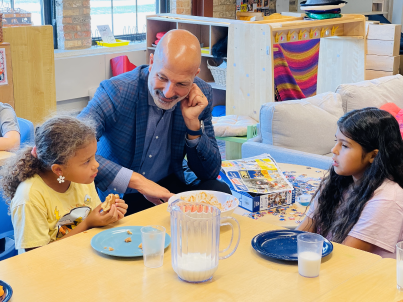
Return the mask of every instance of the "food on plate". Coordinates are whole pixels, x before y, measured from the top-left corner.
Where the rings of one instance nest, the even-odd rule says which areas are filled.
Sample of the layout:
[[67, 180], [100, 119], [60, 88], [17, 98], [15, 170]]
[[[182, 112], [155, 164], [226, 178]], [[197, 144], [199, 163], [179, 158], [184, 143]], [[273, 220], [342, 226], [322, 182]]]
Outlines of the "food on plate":
[[108, 212], [111, 208], [112, 205], [116, 203], [116, 199], [118, 199], [120, 198], [118, 194], [109, 194], [106, 198], [104, 202], [103, 202], [101, 206], [104, 212]]
[[111, 247], [109, 247], [109, 251], [113, 251], [114, 249]]
[[214, 195], [206, 192], [199, 192], [199, 193], [183, 195], [180, 195], [179, 198], [187, 202], [192, 202], [205, 203], [216, 207], [221, 211], [225, 210], [222, 205]]
[[132, 232], [129, 230], [127, 230], [127, 234], [132, 235]]
[[142, 249], [142, 243], [140, 243], [138, 247], [138, 248]]
[[0, 296], [1, 298], [4, 294], [4, 291], [3, 286], [0, 286]]
[[132, 242], [131, 237], [129, 237], [124, 240], [127, 244], [127, 242]]

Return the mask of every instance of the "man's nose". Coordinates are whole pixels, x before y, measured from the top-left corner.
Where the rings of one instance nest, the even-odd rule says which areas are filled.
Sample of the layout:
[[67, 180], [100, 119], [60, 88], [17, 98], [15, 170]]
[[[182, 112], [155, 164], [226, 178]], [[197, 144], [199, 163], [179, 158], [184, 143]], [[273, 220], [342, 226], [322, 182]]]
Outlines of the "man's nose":
[[164, 89], [163, 91], [165, 98], [167, 98], [168, 99], [173, 97], [174, 95], [175, 97], [174, 86], [172, 83], [168, 83]]

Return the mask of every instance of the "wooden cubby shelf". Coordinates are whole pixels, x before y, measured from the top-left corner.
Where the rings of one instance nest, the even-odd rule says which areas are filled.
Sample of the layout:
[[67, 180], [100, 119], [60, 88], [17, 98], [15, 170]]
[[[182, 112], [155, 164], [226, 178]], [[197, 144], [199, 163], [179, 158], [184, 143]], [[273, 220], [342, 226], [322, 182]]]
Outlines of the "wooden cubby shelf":
[[345, 83], [352, 83], [365, 80], [365, 50], [366, 46], [365, 23], [365, 15], [343, 15], [342, 18], [325, 20], [295, 20], [291, 21], [265, 20], [251, 22], [235, 20], [166, 14], [147, 16], [147, 52], [152, 52], [156, 33], [176, 28], [187, 29], [198, 37], [203, 46], [210, 48], [210, 52], [202, 55], [201, 70], [199, 77], [208, 82], [214, 82], [211, 73], [207, 66], [207, 60], [211, 59], [211, 48], [221, 39], [228, 36], [227, 69], [226, 88], [211, 83], [213, 90], [220, 94], [225, 91], [226, 99], [226, 114], [247, 115], [258, 121], [260, 108], [265, 103], [275, 101], [274, 95], [273, 44], [283, 43], [313, 39], [321, 39], [318, 68], [317, 93], [335, 91], [338, 85]]

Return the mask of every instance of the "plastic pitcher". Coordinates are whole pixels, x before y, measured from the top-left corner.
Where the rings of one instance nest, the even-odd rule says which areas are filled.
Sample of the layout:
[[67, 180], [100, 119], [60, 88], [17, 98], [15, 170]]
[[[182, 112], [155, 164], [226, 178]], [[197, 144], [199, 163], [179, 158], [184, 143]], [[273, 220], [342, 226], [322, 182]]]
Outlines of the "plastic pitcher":
[[[232, 217], [220, 217], [221, 211], [217, 208], [208, 204], [196, 203], [191, 203], [179, 200], [171, 204], [171, 233], [172, 265], [174, 270], [183, 281], [194, 283], [204, 282], [210, 280], [218, 267], [218, 260], [225, 259], [231, 256], [236, 250], [238, 246], [240, 238], [240, 229], [238, 221]], [[223, 224], [231, 226], [231, 239], [229, 245], [224, 249], [219, 252], [220, 228]], [[230, 250], [232, 244], [234, 247]], [[237, 232], [238, 236], [234, 236]]]

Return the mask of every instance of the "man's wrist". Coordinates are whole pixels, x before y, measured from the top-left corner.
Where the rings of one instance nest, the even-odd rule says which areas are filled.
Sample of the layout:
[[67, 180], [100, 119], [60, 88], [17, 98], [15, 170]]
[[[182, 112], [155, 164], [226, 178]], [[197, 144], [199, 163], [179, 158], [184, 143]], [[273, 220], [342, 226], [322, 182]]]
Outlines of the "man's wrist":
[[138, 190], [137, 189], [139, 186], [139, 182], [141, 181], [142, 175], [138, 174], [140, 173], [133, 172], [128, 186], [132, 189]]
[[195, 131], [197, 131], [201, 129], [201, 123], [199, 119], [194, 119], [196, 120], [185, 120], [186, 127], [190, 130]]

